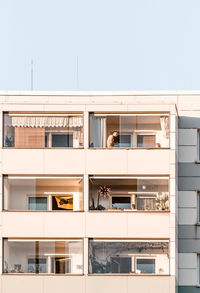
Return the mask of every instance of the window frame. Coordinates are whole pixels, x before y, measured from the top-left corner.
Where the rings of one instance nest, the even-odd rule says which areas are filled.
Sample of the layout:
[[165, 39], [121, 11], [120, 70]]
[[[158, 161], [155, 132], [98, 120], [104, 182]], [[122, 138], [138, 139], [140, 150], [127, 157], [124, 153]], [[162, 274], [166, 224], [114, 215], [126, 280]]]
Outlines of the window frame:
[[[48, 211], [49, 209], [49, 196], [47, 195], [40, 195], [40, 194], [35, 196], [31, 194], [27, 194], [26, 197], [26, 205], [27, 211], [42, 211], [40, 212], [44, 211]], [[29, 199], [32, 198], [38, 198], [36, 197], [43, 198], [47, 198], [47, 209], [45, 210], [33, 210], [29, 209]]]
[[137, 260], [139, 259], [143, 259], [141, 260], [146, 259], [151, 259], [155, 261], [155, 273], [141, 273], [143, 274], [152, 275], [156, 275], [156, 257], [148, 256], [150, 257], [140, 256], [136, 256], [134, 257], [135, 259], [135, 265], [134, 263], [135, 267], [135, 272], [136, 274], [137, 266]]

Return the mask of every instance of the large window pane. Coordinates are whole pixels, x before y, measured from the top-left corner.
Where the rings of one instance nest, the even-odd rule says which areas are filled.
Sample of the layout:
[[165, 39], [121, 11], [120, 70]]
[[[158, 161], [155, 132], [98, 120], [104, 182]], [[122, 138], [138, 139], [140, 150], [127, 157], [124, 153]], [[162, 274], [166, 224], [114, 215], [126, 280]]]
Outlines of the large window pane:
[[54, 114], [17, 114], [5, 113], [4, 116], [4, 147], [27, 148], [43, 148], [47, 147], [50, 148], [65, 147], [63, 148], [71, 147], [78, 148], [83, 147], [83, 116], [79, 114], [74, 115], [70, 114], [60, 114], [62, 115]]
[[76, 239], [65, 239], [61, 240], [41, 239], [37, 240], [33, 239], [4, 239], [4, 273], [24, 273], [37, 274], [41, 273], [58, 274], [83, 274], [83, 241]]
[[47, 200], [48, 200], [47, 197], [29, 197], [28, 200], [28, 209], [31, 210], [46, 210], [48, 209]]
[[156, 241], [140, 240], [128, 240], [96, 239], [89, 239], [89, 273], [92, 274], [169, 274], [169, 242], [160, 240]]
[[25, 176], [21, 177], [15, 176], [4, 176], [4, 210], [40, 210], [44, 211], [46, 210], [53, 211], [51, 210], [70, 211], [83, 211], [83, 194], [82, 177], [33, 177]]
[[91, 176], [89, 182], [89, 200], [90, 210], [99, 210], [122, 211], [134, 211], [138, 210], [147, 211], [169, 211], [169, 179], [166, 177], [112, 177], [102, 177], [100, 176], [96, 177]]
[[138, 115], [132, 114], [90, 114], [90, 147], [101, 148], [111, 148], [115, 147], [122, 148], [154, 148], [169, 147], [169, 115], [163, 114], [151, 114], [147, 115], [143, 114]]

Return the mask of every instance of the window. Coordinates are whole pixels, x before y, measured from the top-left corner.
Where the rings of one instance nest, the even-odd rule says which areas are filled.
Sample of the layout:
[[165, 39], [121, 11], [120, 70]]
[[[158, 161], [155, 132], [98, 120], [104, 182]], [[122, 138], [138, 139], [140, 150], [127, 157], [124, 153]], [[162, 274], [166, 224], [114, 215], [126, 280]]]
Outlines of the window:
[[111, 148], [115, 147], [122, 148], [164, 148], [169, 147], [169, 114], [133, 114], [129, 113], [121, 114], [93, 113], [95, 114], [90, 113], [90, 147], [101, 148]]
[[154, 148], [156, 145], [156, 136], [154, 135], [138, 135], [137, 138], [137, 147], [139, 147]]
[[141, 273], [154, 274], [155, 274], [156, 271], [155, 266], [155, 259], [147, 258], [136, 258], [136, 268], [137, 272]]
[[72, 176], [68, 177], [62, 176], [53, 177], [45, 176], [4, 176], [3, 185], [4, 183], [4, 193], [3, 197], [4, 201], [4, 210], [18, 210], [41, 211], [83, 211], [83, 188], [82, 177], [78, 177]]
[[169, 241], [165, 240], [146, 240], [124, 239], [89, 239], [89, 273], [92, 274], [169, 274]]
[[115, 256], [117, 257], [111, 257], [111, 269], [112, 273], [126, 274], [130, 273], [131, 269], [131, 257]]
[[73, 134], [52, 134], [52, 147], [73, 147]]
[[46, 268], [47, 263], [47, 259], [45, 258], [28, 258], [28, 273], [46, 273], [47, 267]]
[[132, 146], [132, 134], [127, 134], [129, 133], [124, 134], [122, 132], [119, 136], [119, 141], [121, 143], [115, 146], [118, 146], [127, 148]]
[[115, 208], [120, 209], [131, 209], [131, 197], [123, 196], [113, 196], [112, 199], [112, 208], [115, 209]]
[[28, 209], [31, 210], [47, 210], [48, 206], [47, 208], [47, 202], [48, 198], [46, 197], [31, 197], [31, 195], [28, 199]]
[[112, 211], [138, 211], [136, 210], [145, 211], [169, 211], [169, 177], [152, 177], [116, 176], [90, 176], [89, 181], [89, 210]]
[[79, 114], [40, 114], [36, 113], [30, 114], [8, 113], [4, 113], [4, 147], [23, 148], [46, 148], [44, 147], [53, 148], [61, 147], [66, 148], [70, 147], [73, 148], [79, 148], [83, 147], [83, 115]]
[[83, 274], [83, 239], [59, 239], [55, 240], [51, 239], [15, 239], [9, 238], [3, 240], [4, 248], [4, 264], [3, 273], [15, 273], [44, 274], [46, 273], [51, 274]]

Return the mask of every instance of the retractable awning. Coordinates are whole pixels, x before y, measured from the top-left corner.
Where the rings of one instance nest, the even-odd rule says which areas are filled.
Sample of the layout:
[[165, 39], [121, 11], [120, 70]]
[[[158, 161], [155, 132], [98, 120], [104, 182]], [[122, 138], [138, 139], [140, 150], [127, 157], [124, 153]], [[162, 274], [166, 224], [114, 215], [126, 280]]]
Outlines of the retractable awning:
[[83, 117], [76, 117], [78, 116], [70, 117], [59, 117], [39, 116], [12, 116], [9, 122], [8, 121], [8, 126], [17, 127], [68, 127], [72, 128], [81, 127], [83, 126]]

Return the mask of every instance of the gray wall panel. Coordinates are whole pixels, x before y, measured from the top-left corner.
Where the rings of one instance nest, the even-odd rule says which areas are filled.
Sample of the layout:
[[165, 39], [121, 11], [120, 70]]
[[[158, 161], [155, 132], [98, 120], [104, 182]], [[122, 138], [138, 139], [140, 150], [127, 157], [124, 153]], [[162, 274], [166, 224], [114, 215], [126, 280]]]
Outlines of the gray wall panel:
[[178, 166], [178, 173], [180, 177], [185, 177], [183, 176], [188, 177], [186, 176], [191, 177], [200, 177], [200, 164], [194, 163], [179, 163]]
[[178, 187], [179, 191], [195, 191], [200, 190], [200, 178], [198, 177], [179, 177], [178, 183]]
[[200, 239], [196, 240], [198, 239], [179, 239], [178, 245], [179, 253], [200, 253]]
[[179, 123], [178, 124], [180, 129], [199, 129], [200, 127], [200, 118], [198, 117], [181, 116], [179, 116], [179, 121], [178, 119]]
[[192, 225], [179, 225], [178, 230], [178, 235], [179, 239], [191, 239], [195, 240], [195, 239], [199, 239], [199, 240], [196, 241], [199, 241], [200, 240], [200, 230], [200, 226]]

